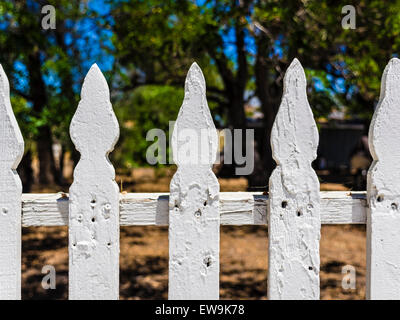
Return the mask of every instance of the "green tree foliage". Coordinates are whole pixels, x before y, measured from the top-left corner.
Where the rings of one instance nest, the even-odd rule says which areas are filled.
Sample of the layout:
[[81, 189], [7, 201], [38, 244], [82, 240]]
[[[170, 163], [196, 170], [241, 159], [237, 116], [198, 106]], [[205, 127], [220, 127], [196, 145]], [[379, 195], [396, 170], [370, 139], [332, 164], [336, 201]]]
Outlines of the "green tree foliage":
[[169, 126], [169, 122], [176, 118], [181, 104], [183, 100], [184, 88], [176, 88], [172, 86], [158, 85], [147, 85], [141, 86], [130, 92], [125, 94], [123, 98], [118, 100], [113, 106], [120, 124], [121, 136], [116, 150], [112, 156], [115, 161], [117, 167], [129, 168], [141, 165], [146, 165], [146, 150], [152, 142], [146, 141], [146, 135], [149, 130], [156, 128], [164, 130], [168, 142]]

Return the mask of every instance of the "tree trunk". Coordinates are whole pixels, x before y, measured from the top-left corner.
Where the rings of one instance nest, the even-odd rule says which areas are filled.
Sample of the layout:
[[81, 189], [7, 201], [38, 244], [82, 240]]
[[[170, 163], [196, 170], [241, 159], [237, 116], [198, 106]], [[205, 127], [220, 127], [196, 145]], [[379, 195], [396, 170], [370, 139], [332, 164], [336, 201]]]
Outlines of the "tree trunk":
[[[72, 104], [77, 107], [78, 103], [73, 87], [74, 83], [73, 79], [73, 75], [71, 69], [66, 69], [59, 73], [62, 83], [63, 93], [66, 98]], [[74, 169], [80, 159], [80, 155], [70, 139], [65, 145], [62, 145], [62, 149], [63, 153], [61, 159], [60, 167], [58, 177], [60, 185], [64, 184], [63, 167], [64, 156], [66, 150], [70, 150], [71, 154], [71, 158], [73, 162]], [[63, 52], [68, 52], [69, 48], [65, 41], [65, 36], [67, 33], [64, 20], [61, 20], [57, 22], [59, 26], [54, 30], [57, 43]], [[74, 53], [71, 58], [77, 61], [81, 58], [78, 55]]]
[[245, 35], [243, 27], [237, 20], [235, 26], [236, 48], [238, 57], [237, 62], [238, 66], [236, 75], [232, 73], [229, 67], [229, 63], [227, 58], [224, 54], [219, 55], [211, 53], [210, 54], [216, 60], [218, 68], [224, 83], [224, 89], [227, 99], [227, 114], [230, 127], [234, 129], [242, 129], [242, 141], [235, 141], [233, 132], [231, 132], [233, 140], [232, 141], [232, 164], [224, 163], [219, 175], [226, 177], [231, 177], [238, 176], [235, 169], [241, 165], [235, 159], [236, 148], [241, 149], [242, 155], [246, 149], [246, 132], [247, 124], [244, 106], [245, 102], [244, 97], [246, 86], [248, 79], [248, 64], [246, 59], [245, 42]]
[[264, 134], [259, 135], [259, 139], [257, 142], [260, 159], [263, 165], [263, 172], [261, 172], [257, 175], [262, 177], [268, 187], [268, 181], [271, 174], [276, 165], [272, 157], [272, 152], [270, 140], [272, 127], [275, 119], [276, 114], [279, 108], [282, 92], [282, 80], [278, 82], [275, 81], [276, 77], [272, 77], [274, 81], [269, 81], [271, 78], [270, 71], [275, 69], [272, 65], [268, 65], [267, 61], [265, 57], [265, 52], [268, 52], [269, 41], [265, 36], [261, 36], [258, 40], [258, 51], [256, 59], [255, 71], [256, 85], [256, 94], [260, 101], [263, 114]]
[[[39, 184], [51, 184], [55, 182], [54, 178], [57, 174], [54, 159], [52, 147], [52, 139], [51, 130], [49, 124], [45, 123], [38, 129], [37, 141], [36, 139], [39, 162]], [[41, 118], [43, 110], [47, 103], [47, 96], [44, 82], [41, 71], [41, 62], [39, 48], [34, 48], [32, 52], [28, 56], [28, 61], [27, 66], [29, 74], [30, 92], [30, 96], [32, 100], [34, 113], [36, 117]]]
[[31, 187], [33, 183], [33, 170], [31, 164], [32, 166], [32, 154], [30, 150], [28, 150], [24, 155], [17, 169], [18, 175], [19, 175], [22, 182], [23, 190], [24, 193], [28, 193], [31, 192]]

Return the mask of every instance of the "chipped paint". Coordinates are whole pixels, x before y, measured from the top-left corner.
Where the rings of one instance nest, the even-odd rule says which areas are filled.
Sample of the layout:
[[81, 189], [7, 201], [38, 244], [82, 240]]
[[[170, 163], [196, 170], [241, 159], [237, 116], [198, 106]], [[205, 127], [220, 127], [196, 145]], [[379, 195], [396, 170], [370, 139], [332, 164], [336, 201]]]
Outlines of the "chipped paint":
[[318, 133], [311, 109], [308, 103], [306, 93], [306, 79], [302, 66], [298, 60], [294, 59], [287, 71], [284, 80], [284, 92], [281, 104], [272, 129], [271, 140], [273, 155], [277, 165], [269, 180], [270, 209], [269, 222], [269, 252], [268, 293], [269, 299], [319, 299], [319, 271], [320, 209], [319, 186], [318, 178], [310, 165], [315, 158], [318, 144]]
[[[219, 184], [212, 170], [212, 165], [215, 160], [217, 149], [218, 139], [216, 130], [207, 104], [205, 92], [205, 81], [201, 70], [197, 64], [193, 63], [188, 73], [185, 84], [185, 97], [176, 122], [172, 137], [172, 144], [174, 160], [178, 167], [177, 171], [173, 177], [170, 186], [169, 215], [169, 250], [170, 254], [169, 267], [169, 299], [219, 299], [219, 229], [220, 225], [219, 206]], [[197, 137], [202, 137], [207, 143], [207, 157], [200, 159], [203, 153], [195, 150], [196, 144], [191, 143], [188, 150], [196, 155], [190, 162], [183, 161], [181, 155], [184, 151], [180, 135], [185, 129], [193, 129]]]
[[115, 176], [114, 169], [108, 158], [108, 154], [112, 151], [119, 135], [119, 127], [109, 99], [109, 90], [105, 79], [97, 65], [93, 65], [85, 78], [81, 94], [81, 101], [71, 122], [70, 131], [72, 139], [81, 157], [74, 171], [74, 181], [70, 189], [69, 208], [69, 299], [119, 299], [119, 193], [118, 186], [114, 180]]
[[24, 150], [24, 141], [11, 106], [9, 84], [7, 77], [1, 65], [0, 66], [0, 155], [1, 159], [0, 164], [0, 268], [0, 300], [15, 300], [21, 298], [21, 205], [22, 185], [16, 169], [22, 157]]
[[367, 218], [367, 299], [400, 299], [400, 212], [398, 208], [400, 201], [400, 167], [399, 160], [400, 150], [399, 146], [400, 128], [400, 59], [392, 58], [386, 67], [382, 77], [380, 98], [370, 126], [369, 139], [369, 145], [373, 158], [373, 162], [368, 173], [367, 199], [369, 206]]

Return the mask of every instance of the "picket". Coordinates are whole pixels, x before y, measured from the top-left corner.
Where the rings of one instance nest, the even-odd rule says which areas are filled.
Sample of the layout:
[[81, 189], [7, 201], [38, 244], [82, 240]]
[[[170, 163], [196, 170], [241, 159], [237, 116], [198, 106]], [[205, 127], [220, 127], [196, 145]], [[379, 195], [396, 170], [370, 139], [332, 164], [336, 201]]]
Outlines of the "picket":
[[81, 100], [71, 122], [70, 133], [73, 142], [81, 157], [74, 171], [74, 181], [70, 188], [69, 213], [69, 299], [119, 299], [119, 188], [114, 180], [115, 176], [114, 168], [108, 159], [108, 154], [112, 151], [119, 136], [119, 126], [111, 105], [108, 86], [105, 79], [97, 65], [92, 65], [84, 81], [81, 93]]
[[217, 133], [207, 104], [205, 80], [201, 70], [197, 64], [193, 63], [187, 75], [185, 83], [185, 97], [177, 118], [174, 128], [172, 138], [173, 158], [178, 167], [177, 171], [171, 180], [169, 206], [170, 211], [169, 224], [169, 299], [218, 299], [219, 295], [219, 230], [220, 226], [219, 203], [219, 183], [212, 170], [212, 166], [216, 158], [218, 139]]
[[306, 79], [302, 66], [298, 60], [294, 59], [287, 71], [284, 80], [284, 90], [281, 104], [274, 123], [271, 134], [271, 144], [275, 161], [277, 165], [270, 178], [269, 182], [270, 202], [270, 214], [268, 223], [269, 239], [268, 299], [319, 299], [319, 269], [320, 209], [319, 182], [316, 174], [310, 165], [315, 158], [318, 144], [318, 131], [306, 96]]
[[10, 92], [8, 79], [1, 65], [0, 66], [0, 300], [10, 299], [11, 300], [20, 299], [21, 295], [21, 203], [22, 185], [16, 169], [22, 157], [24, 149], [24, 143], [23, 138], [13, 112], [10, 100]]
[[399, 213], [400, 197], [400, 164], [399, 160], [400, 150], [400, 108], [400, 60], [394, 57], [386, 67], [382, 77], [380, 98], [370, 126], [369, 143], [373, 161], [368, 174], [367, 198], [369, 205], [369, 212], [367, 218], [367, 299], [400, 299], [400, 217]]

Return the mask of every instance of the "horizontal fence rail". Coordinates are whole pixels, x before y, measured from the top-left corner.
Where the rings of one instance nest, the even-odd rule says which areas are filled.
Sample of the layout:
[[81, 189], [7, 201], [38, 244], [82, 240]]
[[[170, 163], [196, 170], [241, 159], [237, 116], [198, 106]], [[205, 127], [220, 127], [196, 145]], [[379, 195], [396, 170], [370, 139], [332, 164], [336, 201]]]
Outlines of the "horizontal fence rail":
[[[148, 226], [152, 225], [165, 226], [169, 225], [169, 193], [121, 193], [119, 202], [120, 214], [120, 226]], [[268, 196], [258, 192], [221, 192], [220, 197], [219, 213], [220, 213], [220, 225], [267, 225], [268, 203]], [[68, 226], [69, 204], [68, 194], [61, 193], [53, 194], [22, 194], [22, 227], [43, 226]], [[321, 224], [366, 224], [367, 212], [366, 192], [332, 191], [321, 191], [320, 195], [321, 201]]]
[[[321, 224], [367, 224], [367, 299], [400, 299], [400, 111], [400, 59], [392, 58], [383, 72], [380, 98], [370, 126], [369, 141], [373, 162], [368, 174], [367, 192], [321, 192], [318, 179], [312, 167], [318, 144], [318, 132], [307, 97], [305, 73], [299, 61], [295, 58], [285, 74], [282, 101], [271, 132], [272, 153], [277, 165], [269, 180], [269, 193], [231, 192], [219, 192], [219, 183], [212, 170], [218, 145], [218, 138], [206, 98], [206, 83], [200, 67], [195, 63], [191, 66], [185, 81], [185, 97], [173, 130], [171, 147], [177, 170], [170, 183], [170, 193], [119, 193], [114, 169], [108, 158], [119, 138], [119, 125], [111, 105], [108, 85], [97, 64], [91, 67], [82, 85], [81, 99], [70, 125], [70, 136], [81, 158], [74, 170], [74, 179], [68, 193], [46, 194], [22, 194], [22, 185], [16, 170], [23, 154], [24, 142], [12, 109], [8, 79], [0, 64], [0, 299], [21, 299], [21, 227], [48, 226], [69, 226], [69, 299], [119, 299], [119, 226], [146, 225], [169, 226], [169, 299], [219, 299], [219, 267], [220, 225], [268, 225], [268, 298], [273, 299], [320, 299], [320, 254], [319, 245]], [[188, 130], [204, 143], [199, 153], [195, 143], [186, 143]]]

